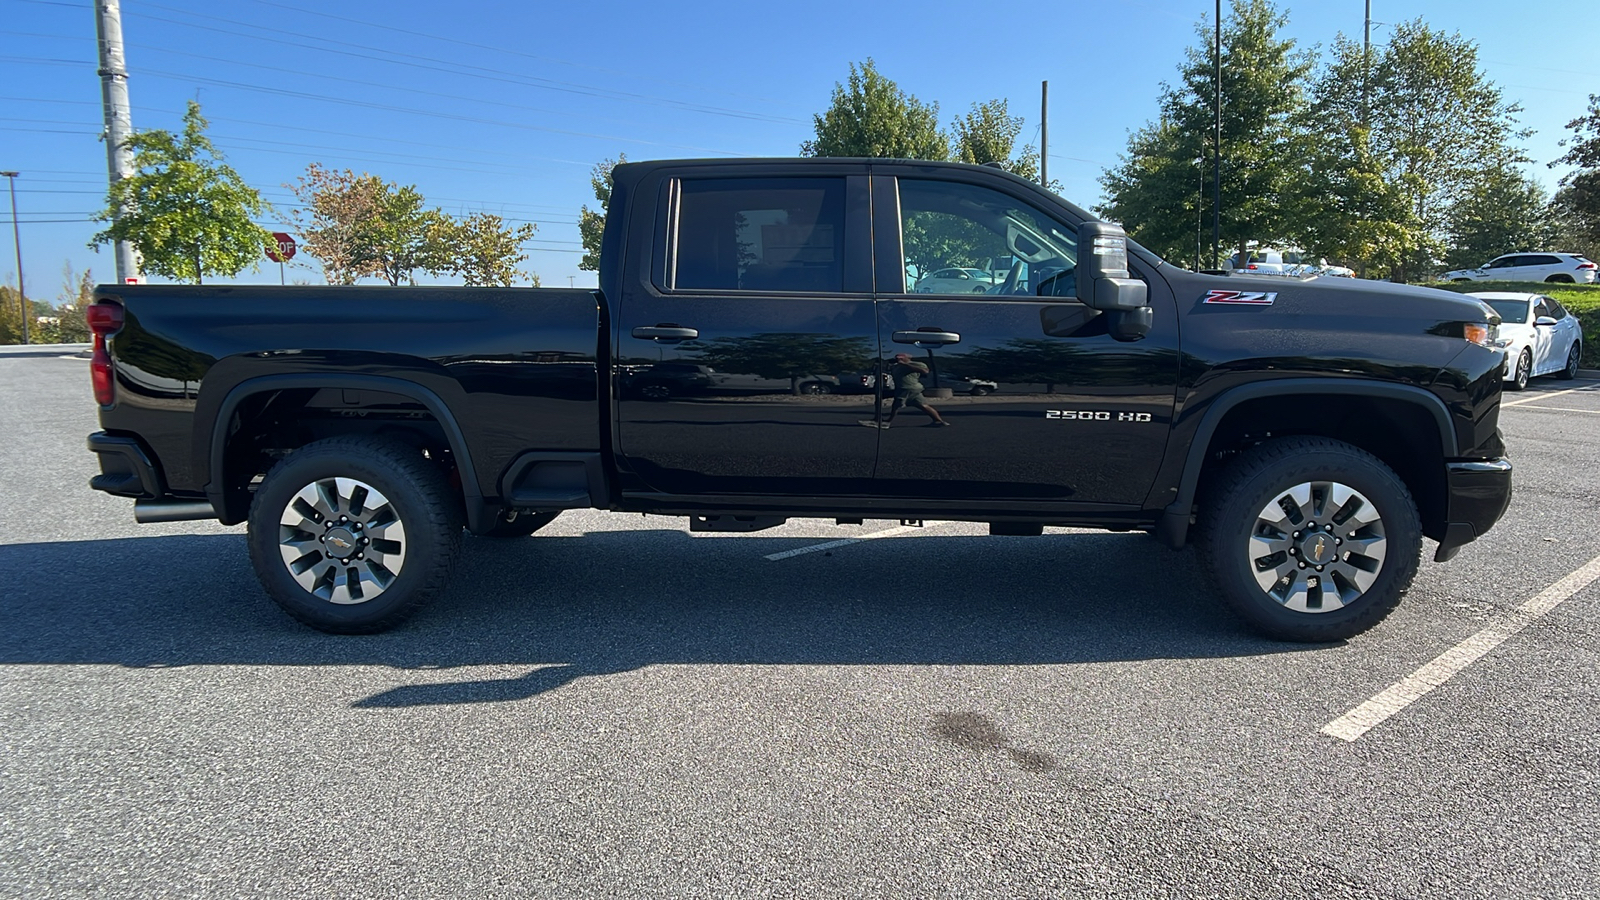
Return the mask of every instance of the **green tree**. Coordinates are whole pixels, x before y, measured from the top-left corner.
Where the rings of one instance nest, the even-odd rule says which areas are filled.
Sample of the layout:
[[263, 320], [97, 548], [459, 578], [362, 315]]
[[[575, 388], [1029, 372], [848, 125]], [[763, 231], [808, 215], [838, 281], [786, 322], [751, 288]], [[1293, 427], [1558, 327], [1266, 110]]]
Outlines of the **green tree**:
[[1555, 237], [1548, 217], [1548, 197], [1540, 185], [1511, 166], [1501, 166], [1486, 172], [1451, 207], [1448, 224], [1450, 247], [1444, 264], [1450, 268], [1466, 268], [1480, 265], [1494, 257], [1508, 252], [1547, 250]]
[[106, 209], [94, 219], [111, 224], [93, 237], [90, 247], [125, 240], [133, 245], [145, 271], [179, 280], [201, 283], [206, 275], [234, 276], [247, 267], [254, 269], [271, 239], [269, 233], [251, 220], [267, 212], [267, 204], [227, 165], [204, 133], [208, 125], [197, 102], [189, 101], [184, 118], [184, 128], [180, 136], [160, 129], [136, 132], [124, 142], [133, 153], [134, 174], [110, 185]]
[[1403, 186], [1406, 178], [1390, 182], [1384, 166], [1371, 151], [1368, 129], [1359, 125], [1333, 126], [1325, 128], [1322, 139], [1309, 148], [1305, 175], [1290, 193], [1299, 215], [1295, 228], [1296, 242], [1316, 256], [1358, 267], [1364, 276], [1369, 270], [1391, 271], [1417, 251], [1421, 232]]
[[[1313, 67], [1312, 56], [1278, 35], [1288, 20], [1270, 0], [1234, 0], [1222, 27], [1221, 229], [1223, 247], [1243, 250], [1248, 240], [1275, 243], [1291, 239], [1295, 220], [1289, 189], [1300, 176], [1306, 133], [1301, 115], [1306, 81]], [[1134, 133], [1120, 165], [1101, 176], [1109, 200], [1101, 212], [1127, 226], [1134, 237], [1152, 248], [1183, 259], [1193, 250], [1196, 219], [1209, 219], [1216, 84], [1211, 26], [1203, 20], [1195, 26], [1201, 43], [1188, 49], [1176, 85], [1163, 85], [1160, 120]]]
[[591, 184], [599, 205], [598, 213], [585, 205], [580, 208], [579, 229], [584, 253], [578, 267], [585, 271], [599, 271], [601, 246], [613, 185], [612, 172], [615, 166], [628, 162], [625, 154], [619, 154], [615, 160], [607, 159], [596, 165], [591, 173]]
[[540, 284], [537, 274], [522, 272], [516, 267], [529, 257], [522, 245], [536, 234], [536, 226], [531, 223], [512, 228], [498, 215], [481, 212], [461, 219], [442, 218], [435, 226], [440, 231], [431, 238], [437, 245], [448, 248], [445, 272], [462, 277], [467, 286], [509, 286], [519, 278], [529, 279], [534, 287]]
[[955, 161], [977, 164], [997, 163], [1006, 170], [1033, 181], [1039, 181], [1039, 159], [1037, 150], [1030, 144], [1017, 149], [1016, 143], [1024, 124], [1022, 117], [1010, 116], [1006, 99], [996, 99], [982, 104], [974, 103], [968, 113], [954, 120], [952, 130]]
[[416, 271], [439, 273], [447, 270], [452, 263], [448, 246], [440, 239], [451, 232], [449, 219], [439, 210], [426, 208], [424, 198], [414, 185], [402, 186], [367, 173], [356, 175], [350, 170], [333, 170], [312, 162], [307, 171], [291, 188], [302, 205], [292, 213], [308, 253], [321, 261], [329, 284], [353, 284], [362, 277], [378, 277], [395, 286], [403, 281], [413, 284]]
[[64, 263], [61, 289], [55, 306], [42, 313], [35, 340], [52, 343], [86, 343], [92, 339], [85, 317], [85, 309], [93, 300], [94, 281], [92, 271], [87, 269], [80, 274], [73, 267], [70, 260]]
[[0, 344], [21, 344], [23, 339], [22, 319], [23, 313], [17, 290], [0, 284]]
[[1479, 69], [1476, 44], [1459, 35], [1435, 31], [1419, 19], [1394, 26], [1389, 41], [1367, 57], [1359, 43], [1340, 37], [1334, 44], [1331, 60], [1316, 80], [1311, 97], [1314, 120], [1325, 124], [1359, 119], [1365, 107], [1369, 121], [1368, 149], [1388, 184], [1401, 193], [1410, 212], [1401, 224], [1406, 231], [1404, 255], [1390, 275], [1401, 280], [1434, 271], [1442, 261], [1453, 205], [1467, 196], [1484, 174], [1523, 160], [1511, 142], [1527, 134], [1517, 129], [1517, 106], [1506, 102], [1500, 90]]
[[901, 90], [896, 83], [879, 73], [873, 60], [869, 58], [859, 68], [852, 62], [847, 83], [835, 85], [830, 106], [825, 112], [814, 116], [815, 138], [801, 143], [801, 155], [815, 157], [865, 157], [915, 159], [944, 161], [950, 158], [950, 140], [938, 127], [938, 104], [925, 104]]
[[1567, 124], [1572, 135], [1561, 142], [1568, 151], [1550, 165], [1572, 165], [1575, 169], [1562, 179], [1551, 210], [1563, 249], [1578, 250], [1593, 258], [1595, 253], [1600, 252], [1600, 94], [1590, 95], [1586, 113]]

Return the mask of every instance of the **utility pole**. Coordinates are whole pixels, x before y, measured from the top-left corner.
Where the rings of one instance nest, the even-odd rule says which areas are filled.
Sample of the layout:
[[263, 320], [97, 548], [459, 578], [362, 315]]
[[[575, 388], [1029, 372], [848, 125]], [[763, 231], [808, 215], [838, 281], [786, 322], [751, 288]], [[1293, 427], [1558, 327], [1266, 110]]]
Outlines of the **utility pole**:
[[1365, 7], [1363, 50], [1362, 113], [1362, 125], [1370, 128], [1370, 107], [1369, 102], [1370, 64], [1371, 6], [1371, 0], [1366, 0]]
[[[124, 142], [133, 134], [120, 15], [120, 0], [96, 0], [99, 64], [98, 73], [101, 78], [104, 120], [104, 138], [107, 148], [109, 182], [113, 185], [133, 174], [132, 154]], [[114, 246], [115, 264], [118, 283], [137, 283], [140, 278], [139, 263], [133, 247], [128, 241], [117, 241]], [[119, 219], [127, 211], [120, 205], [116, 214]]]
[[16, 249], [18, 288], [19, 299], [22, 306], [22, 327], [24, 344], [30, 344], [30, 310], [25, 295], [22, 266], [22, 256], [20, 250], [20, 233], [18, 224], [15, 194], [15, 179], [21, 173], [14, 171], [0, 172], [0, 176], [6, 177], [10, 185], [11, 207], [13, 219], [14, 240]]
[[1221, 17], [1222, 11], [1221, 0], [1215, 0], [1216, 18], [1214, 25], [1214, 114], [1213, 170], [1214, 191], [1212, 265], [1215, 266], [1220, 255], [1220, 168], [1222, 80], [1221, 53]]
[[1040, 149], [1040, 184], [1048, 189], [1049, 181], [1047, 172], [1048, 148], [1048, 80], [1042, 81], [1041, 96]]

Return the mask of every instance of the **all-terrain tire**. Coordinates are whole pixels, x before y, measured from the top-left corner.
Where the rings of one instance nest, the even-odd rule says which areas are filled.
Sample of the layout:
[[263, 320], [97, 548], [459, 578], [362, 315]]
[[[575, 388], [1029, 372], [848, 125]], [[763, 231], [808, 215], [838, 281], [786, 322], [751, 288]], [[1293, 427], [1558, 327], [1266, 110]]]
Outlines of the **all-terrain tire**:
[[1287, 437], [1267, 441], [1244, 452], [1210, 483], [1202, 499], [1195, 543], [1204, 566], [1227, 605], [1255, 629], [1274, 639], [1299, 642], [1324, 642], [1350, 638], [1374, 626], [1396, 607], [1418, 570], [1422, 536], [1418, 509], [1405, 483], [1379, 459], [1349, 444], [1323, 437]]
[[270, 470], [254, 495], [248, 520], [248, 543], [252, 565], [267, 594], [290, 616], [320, 631], [342, 634], [366, 634], [387, 630], [406, 620], [444, 587], [462, 542], [462, 507], [437, 468], [407, 444], [378, 438], [346, 436], [315, 441], [291, 453]]

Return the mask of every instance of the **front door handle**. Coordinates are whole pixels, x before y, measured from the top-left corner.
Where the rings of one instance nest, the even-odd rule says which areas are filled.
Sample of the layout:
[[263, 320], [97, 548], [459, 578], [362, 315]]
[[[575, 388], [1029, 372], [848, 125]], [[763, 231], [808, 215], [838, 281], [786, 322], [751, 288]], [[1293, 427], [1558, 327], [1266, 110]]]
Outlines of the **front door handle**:
[[634, 338], [654, 340], [690, 340], [698, 338], [699, 334], [698, 330], [669, 324], [663, 324], [654, 326], [639, 326], [632, 329], [631, 333]]
[[938, 330], [916, 330], [914, 331], [897, 331], [893, 333], [893, 341], [898, 343], [913, 344], [950, 344], [959, 343], [961, 339], [960, 334]]

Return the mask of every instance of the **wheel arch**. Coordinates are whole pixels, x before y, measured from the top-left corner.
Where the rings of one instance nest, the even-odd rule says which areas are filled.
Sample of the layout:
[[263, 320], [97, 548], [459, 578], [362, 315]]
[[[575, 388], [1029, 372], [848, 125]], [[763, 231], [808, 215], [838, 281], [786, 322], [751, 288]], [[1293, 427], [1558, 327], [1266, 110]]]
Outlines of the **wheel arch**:
[[[1437, 539], [1445, 519], [1446, 489], [1443, 461], [1458, 455], [1459, 447], [1448, 409], [1436, 395], [1420, 388], [1403, 384], [1330, 379], [1283, 379], [1235, 387], [1213, 399], [1202, 415], [1189, 445], [1174, 500], [1166, 507], [1157, 525], [1156, 536], [1171, 548], [1184, 547], [1198, 498], [1207, 479], [1219, 471], [1233, 453], [1268, 437], [1315, 435], [1344, 441], [1374, 454], [1405, 481], [1418, 503], [1427, 536]], [[1305, 398], [1315, 398], [1318, 414], [1306, 412]]]
[[195, 460], [205, 460], [207, 465], [205, 491], [224, 525], [243, 521], [248, 511], [248, 493], [230, 489], [227, 452], [230, 422], [243, 405], [254, 398], [285, 391], [335, 389], [371, 391], [403, 397], [423, 407], [443, 433], [460, 475], [460, 489], [469, 527], [481, 527], [485, 509], [482, 493], [464, 433], [456, 419], [442, 398], [429, 388], [408, 380], [388, 376], [338, 373], [266, 374], [245, 380], [232, 387], [218, 404], [209, 432], [197, 431]]

